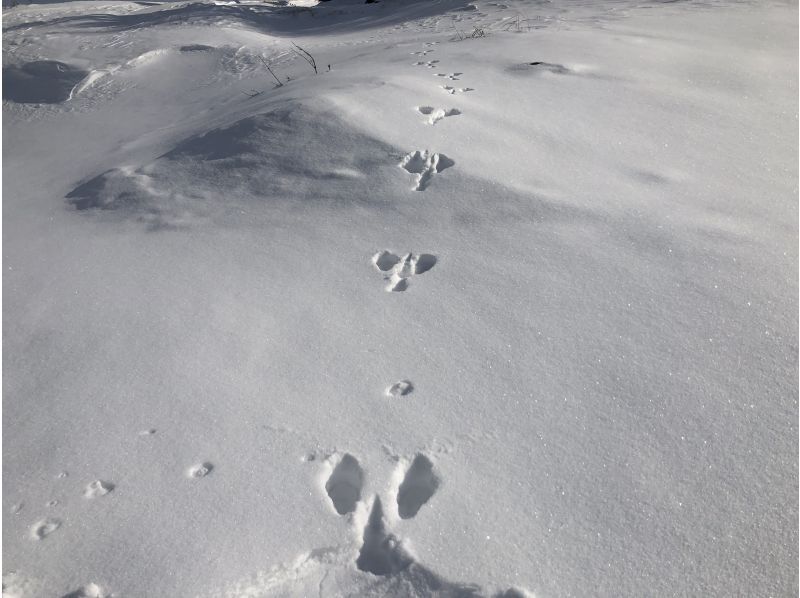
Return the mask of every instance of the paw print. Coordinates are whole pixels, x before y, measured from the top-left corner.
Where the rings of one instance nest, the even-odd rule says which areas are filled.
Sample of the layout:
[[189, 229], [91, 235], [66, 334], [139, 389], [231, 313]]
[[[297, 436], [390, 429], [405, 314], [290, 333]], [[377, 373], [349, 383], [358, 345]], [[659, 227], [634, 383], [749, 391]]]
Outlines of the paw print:
[[455, 108], [446, 109], [442, 108], [437, 108], [430, 106], [418, 106], [416, 109], [419, 113], [428, 116], [426, 120], [427, 124], [434, 125], [439, 121], [447, 117], [454, 116], [462, 114], [460, 110]]
[[[362, 542], [356, 563], [359, 570], [379, 576], [393, 575], [404, 570], [413, 563], [414, 559], [401, 540], [390, 531], [381, 498], [376, 494], [367, 506], [369, 514], [363, 529]], [[393, 493], [399, 519], [410, 519], [416, 516], [422, 507], [432, 499], [440, 485], [440, 479], [431, 460], [423, 454], [417, 454], [408, 466], [407, 461], [401, 460], [398, 476], [402, 481]], [[357, 459], [351, 454], [347, 453], [340, 457], [335, 455], [329, 459], [329, 464], [336, 462], [325, 484], [325, 489], [334, 509], [340, 516], [353, 516], [361, 500], [366, 475]]]
[[469, 87], [461, 88], [456, 88], [451, 86], [444, 85], [440, 87], [449, 94], [453, 95], [457, 93], [464, 93], [474, 91], [474, 89]]
[[455, 161], [440, 153], [425, 149], [407, 153], [398, 165], [409, 173], [414, 175], [416, 183], [412, 189], [418, 191], [424, 191], [430, 184], [434, 176], [455, 165]]
[[226, 595], [265, 595], [264, 590], [271, 596], [350, 595], [389, 596], [412, 594], [416, 596], [459, 596], [503, 598], [532, 598], [532, 594], [518, 588], [497, 592], [484, 592], [475, 584], [450, 581], [417, 559], [408, 543], [393, 532], [394, 527], [425, 512], [425, 504], [429, 510], [443, 481], [429, 455], [421, 452], [408, 459], [385, 452], [397, 468], [381, 493], [368, 491], [370, 481], [358, 458], [353, 454], [317, 449], [304, 455], [301, 460], [321, 468], [321, 477], [317, 478], [323, 502], [351, 528], [344, 543], [309, 550], [293, 561], [275, 569], [266, 586], [260, 578], [253, 582], [252, 578], [236, 584]]
[[453, 73], [437, 73], [436, 76], [439, 77], [448, 79], [452, 81], [456, 81], [460, 80], [460, 76], [464, 73], [460, 72], [455, 72]]
[[334, 468], [325, 485], [325, 489], [338, 515], [346, 515], [355, 511], [357, 505], [361, 498], [361, 492], [364, 481], [364, 473], [357, 459], [349, 454], [345, 454]]
[[383, 274], [387, 284], [386, 290], [390, 292], [401, 292], [406, 290], [410, 283], [410, 278], [415, 275], [422, 274], [433, 268], [437, 261], [436, 256], [429, 254], [420, 254], [416, 255], [410, 252], [401, 257], [385, 249], [372, 257], [373, 266]]

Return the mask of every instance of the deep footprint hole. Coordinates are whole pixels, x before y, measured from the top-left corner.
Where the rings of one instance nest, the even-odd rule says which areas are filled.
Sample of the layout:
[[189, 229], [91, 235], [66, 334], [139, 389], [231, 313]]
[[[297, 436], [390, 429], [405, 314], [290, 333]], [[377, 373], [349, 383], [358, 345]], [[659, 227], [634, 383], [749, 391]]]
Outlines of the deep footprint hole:
[[400, 257], [388, 251], [384, 250], [373, 256], [373, 263], [381, 272], [386, 272], [392, 269], [400, 261]]
[[333, 471], [325, 486], [326, 491], [338, 514], [343, 515], [353, 512], [361, 496], [364, 475], [359, 462], [351, 454], [345, 454]]
[[455, 165], [455, 161], [449, 158], [443, 154], [438, 154], [438, 160], [436, 164], [436, 172], [440, 173], [446, 169]]
[[409, 283], [407, 278], [402, 278], [395, 280], [391, 280], [387, 289], [392, 292], [403, 292], [407, 290]]
[[434, 267], [437, 262], [436, 256], [429, 254], [420, 254], [417, 259], [415, 267], [415, 273], [420, 274], [424, 273], [430, 270]]
[[399, 516], [403, 519], [413, 518], [424, 504], [430, 500], [437, 490], [440, 484], [439, 478], [433, 470], [433, 463], [425, 455], [417, 455], [414, 460], [398, 490], [397, 500]]
[[356, 563], [359, 570], [379, 576], [386, 576], [395, 574], [405, 569], [411, 564], [412, 560], [401, 545], [398, 539], [387, 531], [380, 499], [376, 495], [368, 521], [364, 529], [363, 542]]
[[408, 395], [412, 393], [414, 389], [412, 382], [408, 380], [401, 380], [392, 385], [387, 391], [387, 395], [395, 398]]
[[191, 478], [198, 479], [203, 478], [209, 475], [214, 469], [214, 465], [210, 462], [204, 462], [193, 466], [188, 470], [187, 475]]

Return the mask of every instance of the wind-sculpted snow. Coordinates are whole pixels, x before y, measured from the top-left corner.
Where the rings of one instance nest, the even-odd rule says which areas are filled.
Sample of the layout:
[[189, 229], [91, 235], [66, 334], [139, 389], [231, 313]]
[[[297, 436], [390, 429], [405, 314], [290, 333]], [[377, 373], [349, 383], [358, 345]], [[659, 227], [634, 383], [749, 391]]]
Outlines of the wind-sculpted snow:
[[206, 221], [229, 222], [236, 219], [241, 210], [254, 209], [288, 201], [300, 202], [297, 207], [328, 203], [361, 203], [370, 201], [374, 172], [390, 167], [392, 148], [366, 136], [343, 124], [334, 114], [315, 111], [298, 104], [241, 120], [231, 125], [188, 139], [152, 162], [139, 167], [124, 166], [110, 170], [78, 186], [65, 197], [78, 211], [98, 211], [143, 222], [152, 229], [189, 227]]
[[532, 61], [532, 62], [517, 64], [508, 67], [508, 71], [514, 73], [540, 73], [544, 72], [557, 75], [566, 75], [571, 74], [574, 72], [567, 67], [561, 64], [551, 63], [540, 61]]

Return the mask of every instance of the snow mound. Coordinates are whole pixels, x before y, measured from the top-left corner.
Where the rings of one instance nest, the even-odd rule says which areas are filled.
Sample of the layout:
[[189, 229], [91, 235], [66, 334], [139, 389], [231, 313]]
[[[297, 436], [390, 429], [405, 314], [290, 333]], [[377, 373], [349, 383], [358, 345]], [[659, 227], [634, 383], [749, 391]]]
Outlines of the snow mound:
[[246, 210], [282, 201], [309, 203], [320, 202], [342, 202], [342, 197], [351, 197], [355, 201], [367, 201], [380, 186], [374, 174], [382, 169], [389, 170], [387, 156], [393, 154], [390, 147], [350, 128], [331, 112], [293, 103], [240, 121], [186, 140], [152, 162], [138, 167], [122, 166], [107, 171], [78, 186], [67, 195], [67, 200], [80, 211], [99, 210], [142, 221], [155, 228], [188, 226], [203, 221], [224, 221]]

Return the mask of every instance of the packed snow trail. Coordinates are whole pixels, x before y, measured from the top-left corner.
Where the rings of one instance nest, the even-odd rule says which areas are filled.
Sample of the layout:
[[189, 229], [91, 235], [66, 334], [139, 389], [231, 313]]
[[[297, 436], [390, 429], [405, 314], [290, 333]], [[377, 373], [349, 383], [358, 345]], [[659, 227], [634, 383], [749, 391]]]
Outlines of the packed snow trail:
[[[20, 5], [3, 12], [4, 419], [3, 596], [506, 596], [790, 595], [797, 592], [797, 6], [779, 2], [477, 1], [277, 3], [97, 1]], [[293, 50], [292, 41], [315, 56], [318, 74]]]

